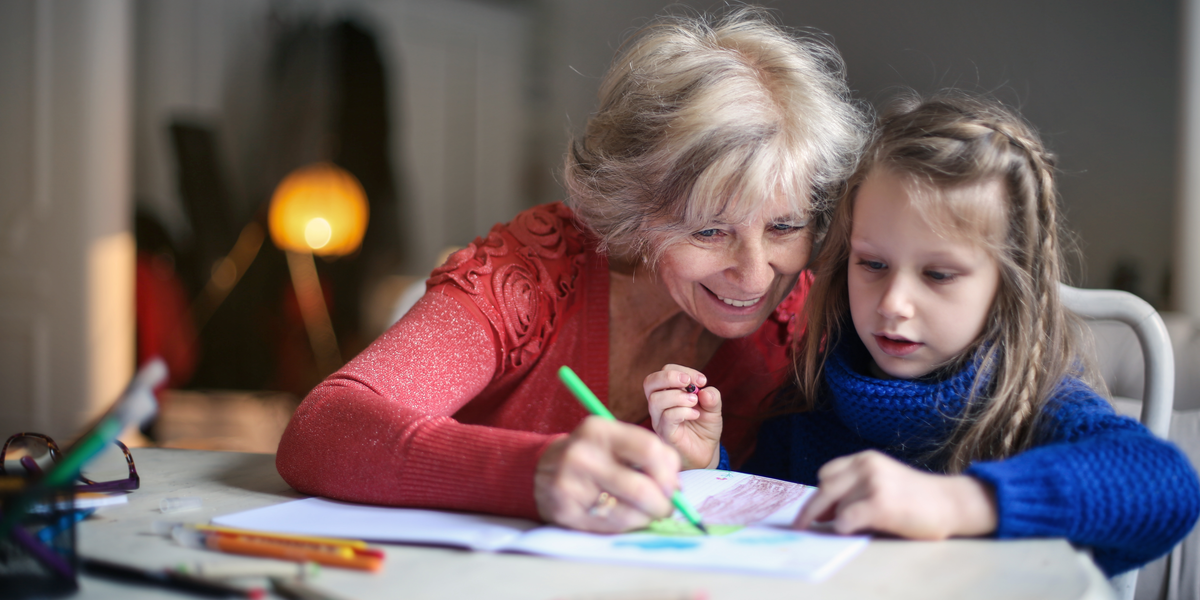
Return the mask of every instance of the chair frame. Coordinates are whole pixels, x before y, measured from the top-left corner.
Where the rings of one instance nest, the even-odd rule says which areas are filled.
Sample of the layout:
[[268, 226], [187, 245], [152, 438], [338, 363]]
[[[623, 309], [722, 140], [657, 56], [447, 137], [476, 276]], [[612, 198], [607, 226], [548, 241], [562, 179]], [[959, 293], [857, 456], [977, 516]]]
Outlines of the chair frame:
[[[1059, 293], [1064, 306], [1085, 320], [1106, 320], [1122, 322], [1132, 328], [1141, 346], [1145, 367], [1144, 386], [1140, 421], [1155, 435], [1163, 439], [1168, 439], [1174, 401], [1175, 364], [1172, 344], [1164, 322], [1156, 310], [1145, 301], [1131, 293], [1114, 290], [1079, 289], [1059, 283]], [[1132, 570], [1109, 580], [1121, 600], [1133, 600], [1139, 570]]]

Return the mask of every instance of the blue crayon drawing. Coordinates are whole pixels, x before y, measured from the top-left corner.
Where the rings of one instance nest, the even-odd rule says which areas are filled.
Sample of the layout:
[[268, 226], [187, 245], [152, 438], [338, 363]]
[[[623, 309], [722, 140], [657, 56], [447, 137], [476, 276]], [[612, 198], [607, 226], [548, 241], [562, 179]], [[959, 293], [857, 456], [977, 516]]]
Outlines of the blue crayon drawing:
[[614, 547], [631, 547], [646, 550], [690, 550], [699, 547], [700, 542], [695, 540], [683, 538], [676, 538], [661, 537], [655, 538], [622, 540], [614, 542]]

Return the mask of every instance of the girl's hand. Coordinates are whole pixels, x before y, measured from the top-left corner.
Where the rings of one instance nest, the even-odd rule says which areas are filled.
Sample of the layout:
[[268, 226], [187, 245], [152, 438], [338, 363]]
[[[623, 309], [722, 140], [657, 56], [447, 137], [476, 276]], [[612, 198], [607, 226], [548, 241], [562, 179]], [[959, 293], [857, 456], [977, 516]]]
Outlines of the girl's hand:
[[679, 452], [683, 469], [714, 468], [718, 465], [720, 457], [719, 446], [723, 425], [721, 412], [722, 406], [720, 392], [715, 388], [705, 387], [706, 377], [697, 370], [669, 363], [660, 371], [651, 374], [644, 380], [644, 389], [648, 402], [653, 428], [660, 438]]
[[879, 452], [865, 451], [830, 461], [818, 471], [819, 491], [803, 508], [793, 526], [800, 529], [808, 528], [814, 521], [830, 522], [837, 533], [883, 532], [914, 539], [939, 540], [954, 536], [978, 536], [992, 533], [997, 527], [997, 510], [994, 495], [988, 487], [973, 477], [940, 475], [919, 471]]
[[678, 487], [679, 455], [642, 427], [589, 416], [571, 435], [552, 442], [540, 458], [535, 475], [534, 492], [539, 514], [543, 520], [568, 528], [605, 533], [621, 532], [644, 527], [654, 519], [668, 516], [674, 511], [669, 497]]

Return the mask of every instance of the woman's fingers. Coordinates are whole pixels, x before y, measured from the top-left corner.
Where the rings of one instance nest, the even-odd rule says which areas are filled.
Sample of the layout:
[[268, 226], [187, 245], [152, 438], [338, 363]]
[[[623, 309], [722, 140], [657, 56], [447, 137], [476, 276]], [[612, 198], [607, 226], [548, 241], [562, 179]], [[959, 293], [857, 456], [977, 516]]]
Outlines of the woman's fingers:
[[653, 519], [668, 516], [673, 510], [669, 497], [678, 487], [679, 458], [676, 452], [661, 442], [653, 433], [632, 425], [595, 420], [596, 435], [603, 437], [611, 453], [594, 471], [598, 487], [618, 499], [617, 509], [604, 522], [612, 528], [600, 529], [604, 531], [622, 531], [646, 525]]
[[[660, 494], [669, 495], [678, 488], [678, 475], [680, 468], [678, 452], [663, 443], [651, 432], [633, 425], [589, 419], [598, 422], [593, 424], [586, 423], [580, 428], [595, 425], [608, 444], [620, 467], [619, 472], [625, 476], [631, 473], [628, 467], [637, 469], [638, 480], [642, 480], [640, 476], [647, 476], [655, 483]], [[658, 502], [656, 513], [666, 510], [669, 514], [669, 501], [664, 497], [653, 500], [665, 500], [666, 506]]]
[[660, 441], [654, 434], [636, 426], [589, 417], [568, 437], [553, 442], [542, 455], [535, 478], [535, 492], [539, 513], [544, 520], [577, 529], [606, 532], [623, 531], [643, 526], [653, 519], [669, 515], [672, 509], [668, 494], [678, 487], [679, 458], [675, 452]]
[[577, 441], [569, 437], [562, 437], [549, 444], [540, 457], [535, 471], [534, 492], [539, 515], [546, 522], [559, 524], [567, 527], [582, 528], [582, 522], [578, 513], [578, 504], [585, 502], [591, 491], [584, 483], [586, 479], [577, 476], [578, 466], [573, 463], [574, 459], [568, 460], [568, 452]]
[[602, 502], [603, 492], [597, 498], [588, 512], [590, 525], [587, 530], [603, 533], [616, 533], [645, 528], [654, 519], [634, 506], [623, 501], [616, 495], [610, 495]]

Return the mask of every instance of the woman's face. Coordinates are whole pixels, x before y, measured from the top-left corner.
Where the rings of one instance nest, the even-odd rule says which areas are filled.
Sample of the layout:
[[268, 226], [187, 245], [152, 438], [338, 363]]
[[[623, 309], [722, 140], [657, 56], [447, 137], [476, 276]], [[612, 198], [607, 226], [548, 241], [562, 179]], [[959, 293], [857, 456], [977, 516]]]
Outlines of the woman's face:
[[793, 287], [807, 262], [812, 248], [812, 239], [805, 216], [797, 214], [787, 202], [779, 198], [745, 223], [729, 223], [714, 217], [704, 228], [692, 233], [688, 241], [673, 245], [664, 252], [658, 267], [659, 280], [682, 310], [713, 334], [723, 338], [740, 338], [755, 332]]

